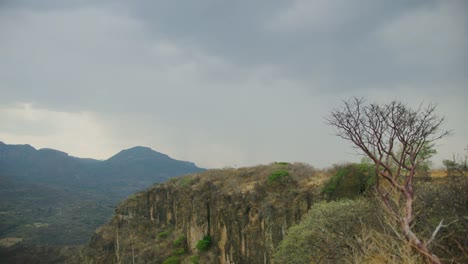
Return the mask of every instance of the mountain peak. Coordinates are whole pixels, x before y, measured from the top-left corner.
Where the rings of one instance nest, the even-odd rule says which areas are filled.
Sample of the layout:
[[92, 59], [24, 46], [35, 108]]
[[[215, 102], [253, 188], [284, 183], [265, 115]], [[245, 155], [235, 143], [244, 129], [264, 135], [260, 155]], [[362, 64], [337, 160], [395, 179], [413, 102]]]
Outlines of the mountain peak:
[[136, 152], [145, 153], [143, 152], [150, 153], [160, 153], [154, 150], [149, 147], [141, 146], [136, 146], [128, 149], [122, 150], [125, 151]]
[[39, 153], [48, 155], [63, 156], [68, 156], [68, 153], [61, 151], [49, 148], [42, 148], [38, 150]]
[[29, 144], [7, 144], [1, 141], [0, 142], [0, 146], [5, 149], [20, 151], [22, 151], [33, 152], [37, 150]]
[[131, 148], [120, 151], [120, 152], [108, 159], [108, 161], [120, 161], [125, 160], [123, 161], [136, 160], [157, 159], [171, 159], [168, 155], [158, 152], [148, 147], [140, 146], [136, 146]]

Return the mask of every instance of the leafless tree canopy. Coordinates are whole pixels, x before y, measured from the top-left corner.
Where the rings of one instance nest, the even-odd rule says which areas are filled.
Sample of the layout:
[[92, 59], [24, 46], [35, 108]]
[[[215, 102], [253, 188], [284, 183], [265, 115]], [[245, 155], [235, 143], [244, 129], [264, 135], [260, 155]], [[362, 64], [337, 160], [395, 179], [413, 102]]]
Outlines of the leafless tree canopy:
[[[352, 142], [370, 158], [374, 161], [377, 166], [380, 175], [391, 182], [397, 181], [403, 176], [408, 184], [414, 175], [414, 170], [418, 162], [418, 155], [425, 146], [433, 147], [434, 142], [450, 132], [439, 130], [444, 119], [435, 115], [436, 106], [431, 104], [423, 109], [422, 106], [415, 110], [409, 108], [401, 102], [394, 101], [384, 105], [372, 104], [365, 104], [363, 99], [355, 98], [344, 103], [344, 107], [340, 109], [334, 109], [327, 119], [328, 123], [337, 128], [337, 135]], [[392, 170], [392, 164], [397, 164], [398, 170]]]
[[[414, 220], [414, 216], [412, 204], [414, 199], [413, 180], [419, 160], [419, 154], [426, 147], [432, 147], [435, 141], [450, 133], [440, 129], [444, 119], [435, 115], [436, 105], [430, 104], [425, 107], [421, 105], [415, 111], [401, 102], [395, 101], [381, 105], [374, 103], [366, 104], [364, 99], [355, 98], [344, 102], [344, 107], [340, 109], [333, 109], [327, 119], [328, 123], [336, 128], [338, 136], [351, 142], [375, 163], [378, 176], [389, 182], [390, 190], [383, 190], [377, 186], [381, 198], [388, 212], [395, 216], [400, 223], [405, 237], [419, 249], [422, 254], [428, 257], [431, 262], [440, 263], [437, 257], [432, 255], [427, 249], [425, 243], [421, 242], [411, 230], [411, 224]], [[389, 191], [396, 191], [404, 197], [405, 201], [403, 210], [392, 205], [389, 196]]]

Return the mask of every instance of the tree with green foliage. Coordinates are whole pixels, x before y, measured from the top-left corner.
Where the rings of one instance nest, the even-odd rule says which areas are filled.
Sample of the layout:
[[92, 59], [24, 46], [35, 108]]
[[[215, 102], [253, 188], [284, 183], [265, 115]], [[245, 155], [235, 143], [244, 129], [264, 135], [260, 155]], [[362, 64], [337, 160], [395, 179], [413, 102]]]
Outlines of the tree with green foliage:
[[376, 176], [375, 172], [375, 168], [373, 164], [365, 163], [358, 164], [347, 164], [339, 167], [338, 171], [326, 182], [321, 192], [325, 195], [327, 199], [334, 200], [346, 198], [352, 199], [358, 195], [362, 194], [369, 189], [375, 185]]
[[437, 152], [434, 146], [430, 146], [429, 144], [425, 144], [421, 150], [418, 156], [419, 160], [417, 170], [417, 175], [421, 177], [429, 177], [430, 175], [430, 170], [432, 165], [432, 161], [430, 160]]
[[[458, 176], [465, 175], [465, 174], [467, 170], [467, 162], [468, 156], [465, 155], [464, 159], [459, 155], [457, 155], [453, 154], [452, 160], [447, 159], [442, 162], [446, 170], [446, 172], [448, 176]], [[468, 146], [467, 149], [468, 151]]]
[[289, 172], [286, 170], [278, 170], [271, 173], [267, 180], [268, 183], [280, 182], [285, 180], [286, 179], [290, 176]]
[[[407, 241], [411, 243], [421, 255], [432, 263], [441, 263], [439, 258], [428, 249], [428, 243], [421, 240], [412, 229], [415, 216], [413, 208], [414, 196], [413, 180], [421, 160], [420, 155], [426, 147], [433, 148], [435, 141], [449, 134], [448, 130], [443, 132], [440, 127], [444, 120], [435, 114], [436, 106], [431, 104], [424, 108], [421, 106], [415, 110], [398, 101], [393, 101], [387, 104], [365, 103], [364, 99], [355, 98], [344, 102], [344, 107], [340, 109], [333, 109], [327, 119], [328, 123], [337, 129], [337, 136], [352, 142], [358, 150], [367, 156], [374, 162], [376, 171], [378, 175], [376, 186], [377, 191], [386, 211], [399, 223], [403, 234]], [[399, 145], [402, 151], [396, 151]]]

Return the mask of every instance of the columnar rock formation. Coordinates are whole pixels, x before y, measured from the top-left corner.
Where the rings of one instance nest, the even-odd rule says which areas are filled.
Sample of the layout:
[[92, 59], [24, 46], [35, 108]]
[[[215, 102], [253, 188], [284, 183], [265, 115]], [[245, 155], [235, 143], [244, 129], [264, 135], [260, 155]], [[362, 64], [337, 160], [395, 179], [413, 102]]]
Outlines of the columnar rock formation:
[[[85, 252], [86, 259], [91, 263], [104, 263], [119, 262], [126, 263], [123, 259], [135, 259], [135, 263], [144, 263], [150, 260], [156, 263], [161, 263], [170, 256], [175, 244], [170, 242], [183, 237], [183, 253], [177, 257], [184, 261], [198, 254], [196, 248], [197, 242], [208, 234], [212, 239], [212, 245], [208, 252], [199, 255], [213, 263], [273, 263], [272, 256], [278, 244], [283, 238], [288, 227], [298, 223], [314, 201], [313, 169], [305, 165], [274, 164], [275, 165], [241, 169], [214, 170], [173, 180], [153, 187], [146, 191], [137, 194], [120, 204], [113, 219], [106, 225], [97, 230]], [[289, 171], [283, 178], [268, 178], [271, 174], [278, 170]]]

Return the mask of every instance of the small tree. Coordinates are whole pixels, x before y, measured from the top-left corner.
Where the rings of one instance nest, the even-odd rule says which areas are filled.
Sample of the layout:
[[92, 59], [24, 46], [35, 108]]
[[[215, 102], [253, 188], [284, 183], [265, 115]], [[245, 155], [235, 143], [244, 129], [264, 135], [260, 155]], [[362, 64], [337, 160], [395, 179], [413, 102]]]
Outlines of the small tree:
[[[453, 159], [451, 160], [443, 160], [443, 162], [442, 162], [446, 169], [447, 176], [457, 176], [464, 175], [466, 166], [462, 164], [462, 161], [458, 155], [457, 156], [453, 155]], [[466, 164], [466, 159], [465, 162]]]
[[[412, 231], [412, 225], [414, 218], [413, 205], [414, 197], [413, 180], [419, 164], [422, 160], [420, 153], [426, 149], [433, 147], [435, 141], [447, 135], [449, 131], [441, 131], [440, 127], [444, 119], [435, 115], [436, 106], [431, 104], [425, 108], [421, 107], [415, 110], [409, 108], [401, 102], [393, 101], [387, 104], [380, 105], [375, 103], [371, 104], [366, 104], [363, 99], [355, 98], [344, 102], [344, 107], [340, 109], [333, 109], [327, 119], [328, 123], [336, 128], [338, 136], [353, 143], [357, 149], [361, 151], [375, 163], [377, 178], [376, 188], [386, 210], [399, 224], [405, 238], [425, 257], [432, 263], [440, 263], [439, 258], [431, 253], [427, 247], [428, 242], [424, 242]], [[392, 194], [398, 194], [398, 198], [392, 199]]]
[[417, 176], [419, 176], [424, 179], [426, 179], [430, 178], [430, 171], [432, 164], [431, 160], [430, 160], [437, 152], [435, 149], [427, 144], [425, 144], [418, 155], [419, 161], [420, 161], [418, 165], [417, 172]]

